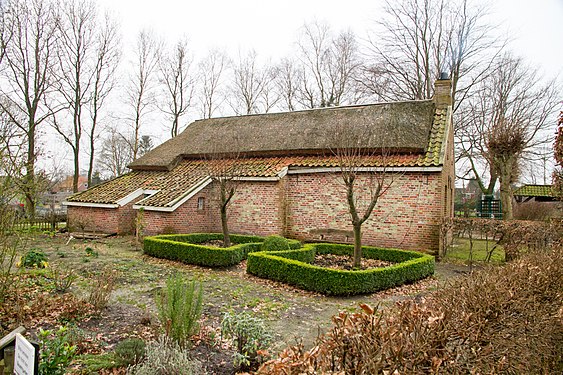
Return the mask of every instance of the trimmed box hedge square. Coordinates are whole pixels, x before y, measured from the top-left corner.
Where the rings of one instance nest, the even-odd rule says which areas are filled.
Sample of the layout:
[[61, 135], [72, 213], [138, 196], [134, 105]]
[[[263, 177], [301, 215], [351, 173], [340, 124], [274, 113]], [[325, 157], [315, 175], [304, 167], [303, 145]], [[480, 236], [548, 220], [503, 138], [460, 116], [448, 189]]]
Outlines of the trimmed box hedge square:
[[248, 254], [247, 272], [259, 277], [291, 284], [300, 288], [329, 295], [350, 295], [371, 293], [413, 282], [428, 277], [434, 273], [435, 260], [433, 256], [413, 251], [372, 247], [363, 247], [363, 254], [365, 258], [377, 259], [397, 263], [392, 266], [362, 270], [338, 270], [320, 267], [312, 264], [316, 254], [352, 255], [354, 249], [352, 245], [326, 244], [308, 244], [299, 249], [293, 250], [266, 252], [261, 251]]
[[[237, 235], [234, 234], [230, 235], [231, 241], [234, 245], [227, 248], [201, 245], [199, 244], [214, 240], [222, 240], [224, 236], [220, 233], [195, 233], [191, 234], [157, 235], [159, 236], [144, 237], [143, 247], [144, 253], [159, 258], [180, 261], [184, 263], [212, 267], [227, 267], [235, 265], [246, 259], [248, 253], [260, 250], [261, 243], [266, 239], [259, 236]], [[288, 240], [290, 249], [299, 248], [302, 244], [296, 240]]]

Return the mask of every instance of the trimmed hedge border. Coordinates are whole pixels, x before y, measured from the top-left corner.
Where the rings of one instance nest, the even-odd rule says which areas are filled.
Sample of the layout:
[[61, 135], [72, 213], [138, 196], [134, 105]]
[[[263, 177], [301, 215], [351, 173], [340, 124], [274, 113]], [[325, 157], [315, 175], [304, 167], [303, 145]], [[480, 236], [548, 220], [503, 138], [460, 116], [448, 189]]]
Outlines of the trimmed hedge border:
[[[239, 263], [247, 257], [248, 253], [260, 250], [261, 243], [265, 240], [265, 237], [256, 236], [238, 235], [230, 234], [231, 241], [234, 245], [227, 248], [223, 248], [200, 245], [198, 244], [213, 240], [222, 240], [224, 236], [220, 233], [196, 233], [194, 234], [164, 235], [145, 237], [143, 243], [143, 249], [145, 254], [155, 257], [178, 261], [185, 263], [190, 264], [212, 267], [227, 267], [235, 265]], [[295, 249], [302, 245], [298, 240], [288, 240], [290, 248]]]
[[398, 286], [425, 278], [434, 273], [435, 260], [433, 256], [412, 251], [371, 247], [363, 246], [363, 257], [398, 263], [388, 267], [354, 271], [330, 269], [312, 265], [316, 253], [325, 254], [352, 255], [354, 246], [348, 245], [317, 243], [319, 244], [308, 244], [299, 249], [295, 250], [268, 252], [255, 252], [248, 255], [247, 272], [259, 277], [287, 283], [306, 290], [318, 292], [328, 295], [343, 295], [366, 294]]

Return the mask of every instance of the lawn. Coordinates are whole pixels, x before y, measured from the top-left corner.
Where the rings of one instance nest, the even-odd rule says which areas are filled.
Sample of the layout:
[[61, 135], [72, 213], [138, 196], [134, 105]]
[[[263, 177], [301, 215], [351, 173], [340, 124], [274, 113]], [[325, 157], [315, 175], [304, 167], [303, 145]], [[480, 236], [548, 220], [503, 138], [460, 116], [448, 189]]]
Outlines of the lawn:
[[[226, 269], [213, 269], [152, 258], [144, 255], [131, 237], [121, 237], [102, 239], [94, 241], [70, 240], [64, 235], [54, 236], [38, 235], [29, 238], [24, 248], [43, 252], [48, 255], [49, 269], [26, 271], [36, 276], [24, 280], [27, 287], [41, 288], [41, 297], [45, 302], [60, 297], [50, 289], [52, 269], [73, 270], [77, 276], [70, 289], [73, 295], [83, 299], [87, 297], [97, 274], [107, 267], [118, 271], [116, 284], [108, 305], [99, 316], [90, 316], [85, 319], [75, 319], [47, 314], [43, 318], [39, 313], [2, 316], [1, 335], [21, 323], [34, 335], [40, 328], [49, 328], [69, 323], [74, 327], [75, 334], [90, 345], [86, 353], [102, 353], [111, 351], [118, 342], [129, 337], [153, 338], [157, 335], [158, 328], [154, 298], [156, 293], [162, 288], [168, 276], [178, 272], [185, 277], [201, 281], [203, 287], [203, 305], [202, 332], [192, 350], [207, 368], [208, 373], [230, 373], [232, 366], [230, 359], [232, 351], [221, 339], [218, 328], [224, 313], [228, 311], [246, 311], [264, 320], [274, 339], [272, 353], [300, 339], [307, 346], [312, 345], [319, 333], [331, 326], [331, 317], [341, 311], [357, 311], [361, 302], [384, 308], [397, 301], [417, 297], [437, 289], [446, 280], [466, 273], [467, 266], [444, 263], [437, 264], [435, 276], [413, 284], [373, 294], [350, 297], [329, 297], [310, 292], [306, 292], [280, 283], [262, 279], [246, 274], [246, 262]], [[34, 310], [34, 294], [22, 294], [17, 302], [24, 305], [20, 312]], [[84, 365], [77, 366], [74, 373], [84, 373]], [[107, 359], [99, 357], [100, 361]]]
[[[466, 238], [455, 238], [453, 243], [446, 254], [445, 261], [482, 262], [486, 261], [488, 252], [495, 246], [495, 241], [488, 240], [474, 239], [473, 244], [472, 255], [470, 252], [470, 241]], [[498, 246], [492, 253], [490, 260], [493, 263], [500, 263], [504, 262], [504, 251], [502, 246]]]

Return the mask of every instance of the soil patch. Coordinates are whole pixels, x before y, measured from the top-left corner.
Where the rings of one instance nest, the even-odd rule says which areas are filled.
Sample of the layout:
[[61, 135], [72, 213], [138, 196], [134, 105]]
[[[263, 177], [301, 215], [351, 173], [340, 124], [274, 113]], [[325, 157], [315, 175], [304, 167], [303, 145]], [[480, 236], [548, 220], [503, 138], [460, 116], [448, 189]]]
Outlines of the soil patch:
[[[352, 270], [352, 263], [353, 259], [349, 256], [329, 254], [316, 254], [315, 256], [314, 265], [322, 267], [331, 269], [344, 270]], [[390, 266], [395, 263], [374, 259], [362, 258], [361, 265], [360, 269], [363, 270], [375, 268], [381, 268]]]

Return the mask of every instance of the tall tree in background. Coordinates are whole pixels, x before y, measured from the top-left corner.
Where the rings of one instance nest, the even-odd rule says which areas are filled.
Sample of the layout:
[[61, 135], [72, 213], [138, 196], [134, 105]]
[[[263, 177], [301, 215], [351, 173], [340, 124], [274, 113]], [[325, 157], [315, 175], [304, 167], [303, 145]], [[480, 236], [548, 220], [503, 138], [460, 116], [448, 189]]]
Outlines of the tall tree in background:
[[38, 127], [50, 117], [57, 108], [45, 106], [50, 101], [49, 97], [54, 91], [56, 82], [53, 73], [56, 68], [56, 44], [59, 37], [58, 33], [56, 9], [53, 2], [40, 0], [13, 0], [3, 9], [3, 30], [0, 43], [4, 49], [4, 53], [0, 70], [1, 78], [3, 82], [0, 88], [0, 94], [5, 100], [0, 100], [0, 108], [22, 132], [27, 148], [25, 158], [21, 189], [26, 201], [26, 209], [29, 216], [34, 217], [38, 186], [36, 176], [37, 144]]
[[310, 108], [336, 106], [357, 102], [354, 98], [354, 79], [359, 67], [358, 47], [355, 35], [350, 31], [342, 32], [334, 37], [328, 24], [314, 22], [303, 26], [302, 33], [298, 43], [300, 52], [299, 56], [303, 67], [299, 99], [303, 107]]
[[238, 60], [233, 69], [233, 78], [230, 92], [231, 94], [230, 105], [237, 115], [253, 114], [257, 113], [266, 112], [270, 109], [272, 100], [263, 100], [268, 98], [270, 85], [272, 81], [272, 74], [271, 70], [268, 66], [260, 67], [257, 60], [257, 55], [255, 51], [251, 51], [245, 55], [240, 55]]
[[95, 72], [93, 62], [95, 48], [94, 43], [97, 24], [96, 20], [97, 14], [94, 2], [70, 0], [62, 4], [58, 25], [60, 36], [59, 40], [58, 57], [59, 66], [55, 73], [60, 84], [59, 89], [64, 105], [68, 110], [53, 116], [53, 127], [72, 150], [74, 171], [73, 176], [73, 192], [78, 192], [78, 181], [80, 174], [80, 163], [82, 135], [84, 130], [84, 112], [90, 99], [90, 91]]
[[276, 79], [275, 84], [284, 110], [293, 111], [298, 108], [298, 99], [299, 91], [303, 78], [303, 71], [296, 62], [296, 61], [290, 58], [283, 58], [276, 68]]
[[484, 7], [470, 6], [468, 0], [459, 0], [452, 2], [441, 0], [401, 0], [387, 2], [384, 11], [384, 16], [378, 23], [379, 31], [370, 37], [369, 63], [362, 68], [361, 78], [358, 82], [366, 94], [373, 95], [378, 99], [396, 100], [428, 99], [433, 96], [433, 85], [435, 80], [439, 78], [441, 72], [447, 72], [452, 81], [452, 99], [455, 110], [468, 94], [471, 88], [485, 77], [494, 58], [502, 49], [505, 43], [493, 36], [494, 25], [485, 24], [487, 11]]
[[161, 43], [157, 41], [154, 35], [147, 30], [143, 30], [138, 34], [137, 41], [134, 53], [135, 59], [132, 66], [133, 70], [129, 78], [126, 95], [126, 104], [131, 112], [127, 117], [132, 126], [132, 133], [130, 149], [132, 150], [132, 159], [135, 160], [138, 156], [139, 148], [139, 144], [141, 137], [141, 129], [144, 118], [153, 108], [155, 101], [155, 93], [156, 75], [158, 67], [158, 56], [162, 49]]
[[110, 172], [108, 177], [112, 178], [117, 177], [123, 174], [127, 171], [127, 165], [132, 162], [131, 156], [130, 141], [125, 138], [117, 128], [110, 128], [103, 140], [99, 160], [96, 162], [101, 166], [103, 171]]
[[523, 162], [533, 162], [541, 159], [542, 149], [553, 140], [553, 118], [559, 105], [557, 84], [541, 84], [536, 70], [524, 65], [522, 60], [507, 54], [498, 60], [491, 73], [475, 90], [474, 94], [466, 100], [459, 115], [460, 127], [463, 131], [463, 141], [459, 144], [468, 162], [468, 174], [477, 180], [482, 190], [486, 190], [483, 169], [488, 173], [488, 189], [492, 189], [496, 180], [500, 181], [500, 189], [503, 218], [509, 220], [513, 218], [512, 205], [512, 184], [516, 182]]
[[99, 136], [99, 124], [102, 110], [110, 93], [116, 85], [115, 73], [121, 57], [120, 50], [120, 45], [119, 28], [116, 22], [110, 16], [106, 14], [103, 20], [103, 24], [99, 26], [95, 42], [95, 59], [94, 74], [91, 86], [91, 93], [89, 110], [91, 119], [87, 134], [89, 147], [88, 178], [88, 186], [92, 186], [92, 182], [96, 152], [96, 141]]
[[170, 52], [166, 53], [159, 60], [160, 82], [164, 91], [164, 101], [162, 111], [171, 118], [172, 122], [170, 130], [171, 137], [175, 137], [179, 133], [180, 120], [190, 107], [194, 89], [194, 80], [191, 76], [191, 59], [188, 53], [187, 40], [181, 40], [176, 43]]
[[223, 51], [217, 50], [213, 50], [199, 63], [200, 79], [200, 89], [199, 98], [201, 105], [201, 112], [202, 118], [211, 118], [216, 109], [221, 105], [224, 99], [223, 96], [222, 86], [225, 72], [229, 59]]

